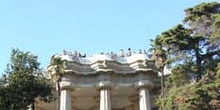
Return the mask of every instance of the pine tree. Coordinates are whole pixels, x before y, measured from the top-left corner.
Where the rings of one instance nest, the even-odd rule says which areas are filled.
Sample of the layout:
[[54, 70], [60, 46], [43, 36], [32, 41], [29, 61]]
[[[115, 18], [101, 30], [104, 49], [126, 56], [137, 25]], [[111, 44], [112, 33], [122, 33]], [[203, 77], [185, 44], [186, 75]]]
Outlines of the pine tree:
[[[163, 57], [167, 59], [160, 61], [164, 65], [168, 65], [172, 67], [171, 73], [166, 80], [164, 94], [163, 98], [159, 99], [158, 103], [161, 108], [165, 110], [211, 110], [220, 109], [220, 96], [219, 98], [220, 91], [219, 74], [218, 76], [220, 61], [220, 3], [213, 2], [211, 3], [202, 3], [191, 8], [185, 9], [186, 16], [183, 20], [183, 24], [179, 24], [157, 36], [156, 39], [152, 40], [152, 45], [153, 55], [157, 56], [157, 51], [163, 51]], [[157, 57], [154, 57], [158, 61]]]
[[45, 102], [49, 102], [53, 101], [53, 95], [51, 94], [52, 86], [48, 83], [46, 78], [43, 76], [42, 69], [39, 68], [40, 64], [37, 60], [37, 56], [34, 55], [29, 52], [24, 52], [17, 49], [13, 49], [11, 55], [10, 62], [7, 66], [6, 72], [4, 76], [1, 81], [0, 88], [0, 109], [3, 110], [21, 110], [29, 108], [27, 107], [31, 105], [34, 110], [34, 103], [37, 98]]

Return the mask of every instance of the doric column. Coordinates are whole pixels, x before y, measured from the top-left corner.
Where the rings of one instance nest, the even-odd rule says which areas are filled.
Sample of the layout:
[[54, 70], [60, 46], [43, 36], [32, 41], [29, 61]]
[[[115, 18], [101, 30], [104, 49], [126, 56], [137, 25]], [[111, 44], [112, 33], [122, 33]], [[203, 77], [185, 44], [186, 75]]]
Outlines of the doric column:
[[60, 98], [60, 110], [72, 110], [71, 107], [71, 91], [73, 90], [71, 86], [71, 82], [69, 81], [62, 81], [60, 84], [61, 91]]
[[101, 89], [100, 92], [100, 110], [111, 110], [110, 96], [110, 94], [109, 89], [105, 88], [107, 89]]
[[71, 90], [69, 89], [64, 89], [62, 90], [61, 91], [60, 104], [60, 110], [71, 110]]
[[112, 87], [112, 83], [109, 81], [102, 81], [98, 83], [97, 86], [97, 87], [100, 92], [100, 110], [111, 110], [111, 104], [110, 91]]
[[150, 99], [149, 90], [152, 89], [153, 85], [153, 83], [151, 81], [147, 80], [143, 80], [139, 81], [135, 84], [139, 93], [139, 110], [151, 110], [151, 106]]

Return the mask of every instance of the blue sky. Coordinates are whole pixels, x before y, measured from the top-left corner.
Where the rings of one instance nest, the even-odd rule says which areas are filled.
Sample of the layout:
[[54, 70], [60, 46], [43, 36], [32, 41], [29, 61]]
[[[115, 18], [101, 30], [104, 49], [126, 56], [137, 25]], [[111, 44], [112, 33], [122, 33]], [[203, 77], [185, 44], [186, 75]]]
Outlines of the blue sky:
[[18, 48], [23, 51], [29, 51], [39, 57], [39, 61], [44, 69], [49, 62], [51, 56], [56, 53], [61, 53], [63, 49], [70, 51], [76, 50], [82, 53], [86, 53], [92, 55], [93, 53], [108, 52], [112, 51], [117, 53], [121, 49], [125, 50], [130, 47], [134, 50], [143, 49], [149, 49], [149, 40], [155, 38], [155, 36], [181, 22], [184, 16], [184, 9], [188, 8], [203, 2], [210, 2], [214, 0], [137, 0], [0, 0], [0, 35], [1, 39], [0, 44], [0, 75], [4, 71], [8, 62], [12, 48]]

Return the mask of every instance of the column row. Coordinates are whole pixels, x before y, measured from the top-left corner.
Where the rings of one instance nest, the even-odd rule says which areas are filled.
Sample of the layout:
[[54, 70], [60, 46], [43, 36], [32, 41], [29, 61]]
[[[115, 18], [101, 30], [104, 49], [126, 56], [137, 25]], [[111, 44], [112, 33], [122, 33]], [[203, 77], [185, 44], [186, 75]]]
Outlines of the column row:
[[[136, 83], [135, 84], [135, 90], [136, 88], [139, 92], [139, 110], [151, 110], [151, 105], [150, 101], [149, 88], [150, 90], [153, 86], [153, 83], [151, 81], [145, 80], [143, 80]], [[100, 81], [96, 86], [97, 88], [100, 92], [100, 110], [111, 110], [111, 103], [110, 90], [111, 90], [113, 86], [111, 82], [109, 81]], [[63, 89], [61, 90], [60, 103], [60, 110], [71, 110], [71, 90], [69, 89]]]

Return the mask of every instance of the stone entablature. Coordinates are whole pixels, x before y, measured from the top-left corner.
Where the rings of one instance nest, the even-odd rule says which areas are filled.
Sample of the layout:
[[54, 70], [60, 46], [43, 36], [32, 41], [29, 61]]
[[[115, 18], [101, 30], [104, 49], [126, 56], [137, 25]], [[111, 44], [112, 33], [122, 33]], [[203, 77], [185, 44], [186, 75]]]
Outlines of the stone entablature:
[[[149, 59], [147, 54], [143, 53], [133, 54], [126, 56], [117, 56], [113, 54], [96, 54], [89, 57], [81, 57], [74, 55], [66, 54], [54, 55], [52, 59], [56, 58], [60, 58], [63, 62], [63, 66], [65, 73], [62, 75], [60, 83], [61, 91], [61, 98], [60, 106], [61, 110], [150, 110], [155, 107], [153, 100], [158, 96], [158, 92], [157, 92], [160, 88], [160, 80], [158, 79], [157, 72], [154, 61]], [[55, 68], [55, 65], [48, 65], [48, 71], [50, 71], [51, 78], [55, 80], [57, 74], [58, 74]]]
[[[154, 60], [150, 60], [146, 54], [134, 54], [128, 57], [120, 57], [112, 58], [112, 55], [96, 54], [90, 57], [78, 57], [70, 55], [55, 55], [54, 58], [60, 58], [64, 61], [65, 61], [63, 65], [65, 68], [66, 72], [73, 72], [77, 74], [94, 74], [98, 72], [99, 71], [112, 71], [112, 72], [125, 74], [134, 73], [137, 71], [146, 71], [150, 70], [154, 71], [156, 70], [154, 62]], [[49, 66], [49, 68], [47, 69], [53, 68]]]

